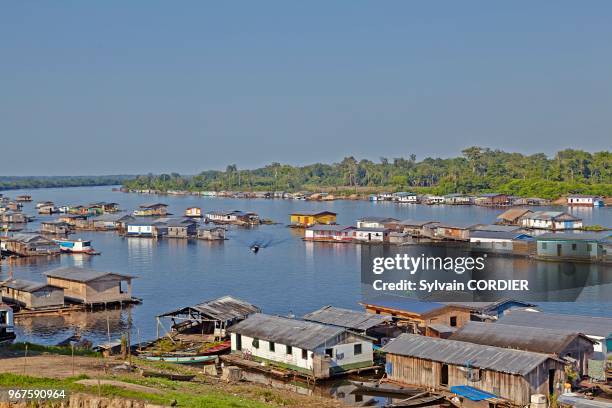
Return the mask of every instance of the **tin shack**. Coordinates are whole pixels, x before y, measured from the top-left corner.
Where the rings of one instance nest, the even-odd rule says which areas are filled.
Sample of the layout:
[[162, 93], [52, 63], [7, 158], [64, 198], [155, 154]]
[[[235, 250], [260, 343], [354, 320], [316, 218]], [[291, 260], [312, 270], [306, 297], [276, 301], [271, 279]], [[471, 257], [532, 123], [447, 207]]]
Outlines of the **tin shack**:
[[132, 282], [133, 276], [126, 275], [113, 272], [104, 272], [92, 270], [87, 268], [69, 267], [63, 267], [43, 273], [47, 278], [47, 283], [64, 289], [65, 299], [76, 303], [80, 303], [92, 306], [117, 303], [132, 303], [135, 299], [132, 298]]
[[434, 339], [412, 334], [403, 334], [386, 345], [382, 349], [386, 354], [386, 372], [389, 380], [409, 385], [440, 390], [449, 390], [453, 387], [467, 385], [507, 400], [515, 404], [524, 406], [530, 404], [530, 395], [539, 394], [550, 395], [558, 391], [565, 380], [565, 362], [548, 354], [503, 348], [452, 340]]
[[3, 301], [18, 305], [27, 309], [33, 310], [51, 308], [64, 307], [64, 291], [62, 288], [45, 283], [19, 279], [11, 279], [1, 283], [0, 288]]

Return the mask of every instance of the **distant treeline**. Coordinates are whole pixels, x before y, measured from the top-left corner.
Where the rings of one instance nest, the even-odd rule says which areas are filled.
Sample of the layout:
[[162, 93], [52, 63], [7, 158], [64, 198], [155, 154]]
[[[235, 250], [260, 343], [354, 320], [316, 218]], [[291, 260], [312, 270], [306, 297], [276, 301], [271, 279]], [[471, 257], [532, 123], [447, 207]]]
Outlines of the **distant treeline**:
[[43, 188], [64, 187], [92, 186], [109, 185], [120, 185], [129, 180], [136, 177], [132, 175], [109, 175], [107, 176], [0, 176], [0, 190], [15, 189], [26, 189]]
[[225, 171], [204, 171], [194, 176], [182, 176], [178, 174], [144, 175], [125, 182], [124, 186], [131, 189], [151, 189], [160, 191], [177, 190], [201, 191], [206, 190], [230, 190], [239, 191], [262, 190], [284, 190], [289, 191], [329, 189], [335, 189], [340, 193], [375, 191], [383, 189], [394, 191], [411, 191], [436, 194], [498, 192], [527, 197], [539, 197], [553, 199], [568, 193], [579, 193], [612, 196], [612, 153], [605, 151], [593, 153], [571, 149], [562, 150], [550, 158], [543, 154], [526, 155], [478, 147], [471, 147], [462, 151], [462, 156], [444, 159], [428, 157], [418, 162], [414, 154], [406, 158], [381, 158], [376, 162], [364, 159], [358, 161], [353, 157], [346, 157], [340, 163], [326, 164], [318, 163], [300, 167], [277, 163], [253, 170], [240, 169], [234, 164], [228, 165]]

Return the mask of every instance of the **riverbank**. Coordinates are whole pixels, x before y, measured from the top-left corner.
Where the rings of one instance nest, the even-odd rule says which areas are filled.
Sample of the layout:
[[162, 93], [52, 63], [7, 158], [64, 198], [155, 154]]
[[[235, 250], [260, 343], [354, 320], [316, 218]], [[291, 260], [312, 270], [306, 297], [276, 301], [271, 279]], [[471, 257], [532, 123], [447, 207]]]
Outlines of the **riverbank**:
[[[152, 363], [132, 358], [133, 370], [127, 370], [122, 359], [85, 356], [75, 356], [37, 352], [25, 358], [21, 351], [3, 347], [0, 351], [0, 387], [7, 389], [15, 388], [24, 389], [48, 389], [65, 390], [67, 395], [84, 394], [96, 399], [133, 400], [161, 406], [196, 407], [250, 407], [254, 408], [277, 407], [311, 407], [334, 408], [343, 406], [339, 401], [316, 396], [307, 396], [252, 383], [225, 383], [215, 377], [204, 375], [199, 368], [178, 366], [162, 363]], [[195, 376], [191, 382], [175, 381], [159, 378], [146, 378], [141, 376], [140, 369], [154, 369]], [[113, 407], [133, 406], [116, 403]]]

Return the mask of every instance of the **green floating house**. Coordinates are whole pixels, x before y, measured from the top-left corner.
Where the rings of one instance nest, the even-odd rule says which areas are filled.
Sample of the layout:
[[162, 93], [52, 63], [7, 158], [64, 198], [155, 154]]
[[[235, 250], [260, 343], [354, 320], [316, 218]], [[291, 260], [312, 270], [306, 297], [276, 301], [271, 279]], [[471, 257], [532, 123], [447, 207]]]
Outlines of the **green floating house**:
[[536, 251], [537, 257], [544, 259], [573, 260], [596, 262], [612, 262], [612, 233], [610, 231], [602, 233], [591, 233], [587, 232], [581, 233], [566, 232], [562, 233], [545, 233], [536, 237], [537, 244]]

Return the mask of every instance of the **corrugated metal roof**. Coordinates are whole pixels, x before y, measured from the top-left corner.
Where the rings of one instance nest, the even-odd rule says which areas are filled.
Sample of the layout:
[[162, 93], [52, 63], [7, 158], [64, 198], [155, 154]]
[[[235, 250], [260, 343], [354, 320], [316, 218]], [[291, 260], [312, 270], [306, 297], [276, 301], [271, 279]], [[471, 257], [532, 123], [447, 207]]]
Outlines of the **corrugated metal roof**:
[[554, 220], [552, 221], [561, 220], [567, 220], [569, 221], [580, 220], [580, 218], [575, 217], [570, 214], [564, 212], [558, 211], [538, 211], [529, 213], [521, 217], [525, 219], [544, 220]]
[[407, 219], [402, 221], [398, 224], [405, 226], [412, 226], [421, 227], [425, 225], [435, 223], [439, 223], [438, 221], [424, 220], [417, 220]]
[[229, 321], [237, 319], [243, 319], [254, 313], [262, 312], [260, 308], [241, 299], [227, 295], [215, 299], [207, 301], [191, 306], [186, 307], [159, 315], [158, 317], [165, 316], [170, 316], [182, 313], [184, 313], [189, 310], [193, 310], [198, 312], [213, 320], [224, 321]]
[[317, 323], [258, 313], [251, 316], [239, 323], [229, 328], [229, 331], [255, 338], [270, 341], [281, 344], [298, 347], [302, 349], [313, 350], [322, 345], [331, 341], [346, 331], [346, 329], [334, 326]]
[[496, 323], [468, 322], [450, 337], [451, 340], [465, 341], [471, 343], [530, 351], [544, 353], [551, 353], [560, 354], [565, 351], [567, 345], [577, 337], [583, 337], [589, 339], [585, 336], [575, 332], [536, 327], [526, 327]]
[[525, 233], [520, 232], [504, 231], [473, 231], [469, 234], [471, 239], [501, 239], [512, 240], [520, 238], [531, 238], [531, 236]]
[[499, 397], [494, 394], [469, 386], [465, 385], [461, 385], [459, 386], [454, 386], [450, 388], [450, 391], [455, 394], [460, 396], [465, 397], [472, 401], [481, 401], [489, 399], [495, 399]]
[[535, 237], [538, 240], [559, 240], [594, 241], [601, 241], [606, 239], [612, 235], [612, 233], [608, 231], [608, 232], [599, 233], [591, 232], [585, 232], [575, 233], [569, 232], [547, 233], [541, 234]]
[[517, 231], [521, 229], [521, 227], [517, 226], [507, 225], [485, 224], [480, 224], [475, 226], [472, 230], [474, 231], [478, 231], [501, 232], [513, 232]]
[[460, 366], [467, 366], [511, 374], [526, 375], [552, 357], [546, 354], [488, 346], [459, 341], [439, 339], [412, 334], [402, 334], [381, 349], [388, 353], [423, 359]]
[[9, 239], [17, 241], [30, 242], [37, 241], [35, 240], [48, 242], [53, 244], [53, 241], [39, 234], [35, 233], [15, 233], [9, 237]]
[[606, 337], [612, 330], [612, 318], [586, 316], [580, 315], [571, 315], [557, 314], [538, 312], [532, 312], [521, 310], [510, 310], [500, 317], [497, 322], [508, 325], [547, 328], [549, 329], [571, 331], [581, 333], [591, 336]]
[[106, 272], [98, 271], [86, 268], [70, 267], [63, 267], [48, 271], [43, 273], [45, 276], [79, 282], [88, 282], [109, 275], [115, 275], [124, 278], [134, 278], [133, 276], [112, 272]]
[[9, 288], [25, 292], [34, 292], [40, 289], [51, 286], [51, 287], [56, 288], [56, 286], [50, 285], [46, 283], [26, 280], [20, 279], [13, 279], [2, 282], [0, 286]]
[[434, 302], [426, 302], [399, 296], [386, 295], [388, 296], [382, 296], [365, 299], [361, 304], [375, 306], [407, 312], [407, 313], [422, 314], [428, 313], [435, 310], [440, 309], [446, 306], [445, 304]]
[[497, 219], [501, 219], [505, 220], [512, 221], [523, 216], [528, 213], [532, 212], [531, 210], [523, 208], [512, 208], [497, 216]]
[[384, 223], [397, 222], [400, 221], [394, 218], [386, 217], [371, 216], [367, 216], [361, 218], [356, 221], [361, 222], [373, 222]]
[[376, 326], [392, 320], [391, 316], [386, 316], [329, 306], [324, 307], [303, 316], [304, 320], [333, 325], [355, 330], [364, 331]]
[[316, 231], [332, 231], [337, 232], [346, 230], [351, 229], [356, 229], [355, 227], [349, 226], [335, 225], [322, 224], [318, 225], [315, 225], [311, 227], [307, 228], [307, 230]]
[[329, 214], [330, 215], [337, 215], [337, 213], [329, 211], [297, 211], [299, 212], [294, 212], [289, 215], [296, 216], [313, 216]]

